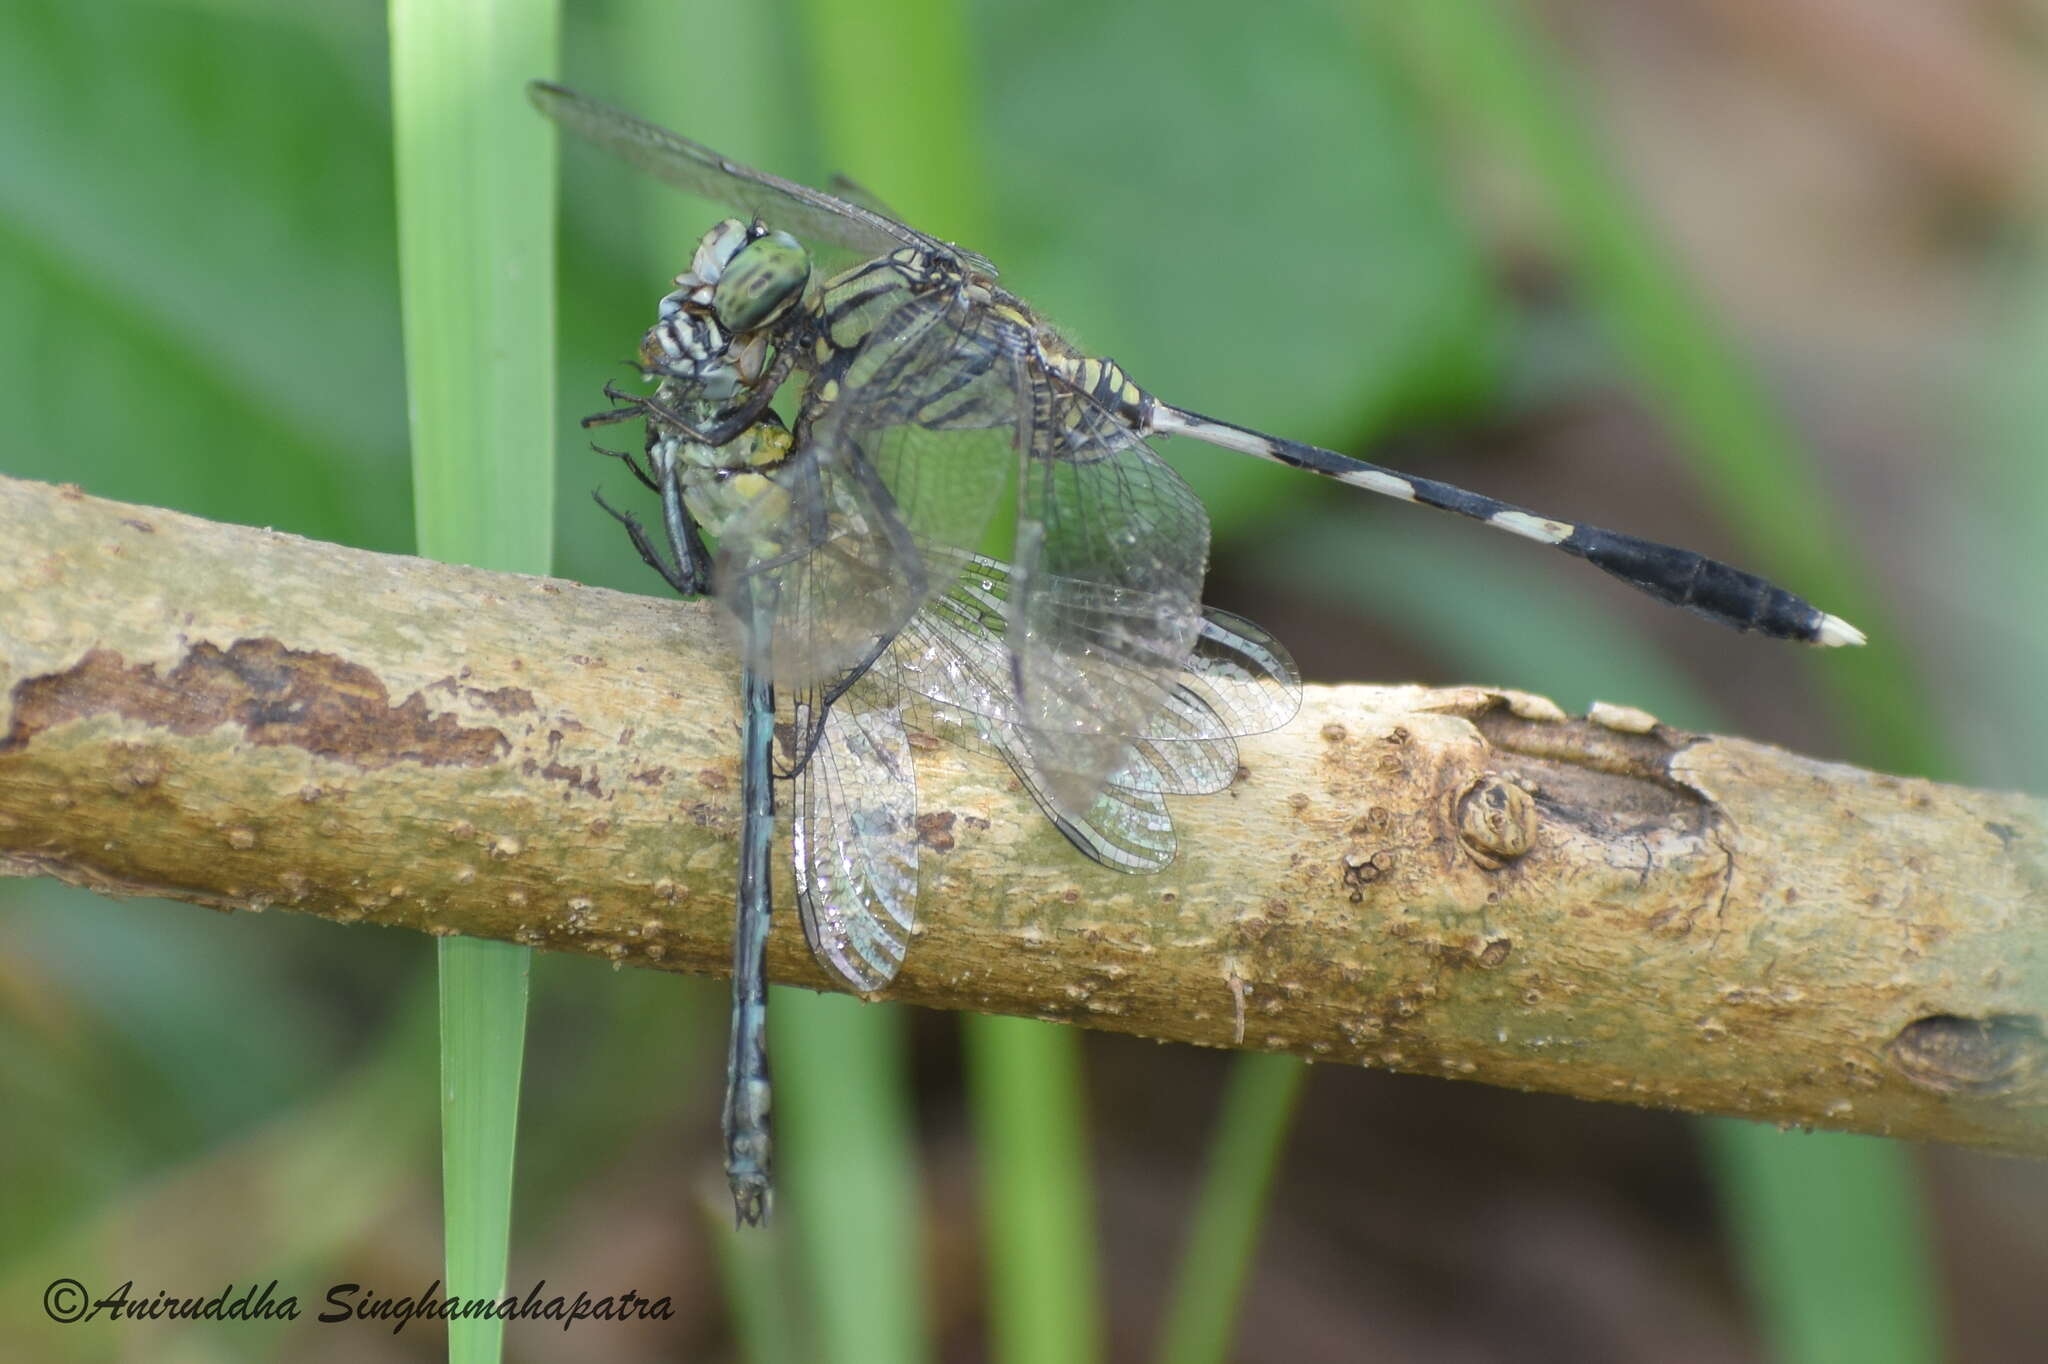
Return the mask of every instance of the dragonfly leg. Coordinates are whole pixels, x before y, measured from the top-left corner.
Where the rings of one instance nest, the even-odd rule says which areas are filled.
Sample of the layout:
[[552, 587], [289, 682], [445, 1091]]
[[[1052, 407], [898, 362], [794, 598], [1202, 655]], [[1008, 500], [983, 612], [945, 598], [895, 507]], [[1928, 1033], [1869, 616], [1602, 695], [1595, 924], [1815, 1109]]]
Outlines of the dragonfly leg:
[[708, 428], [700, 427], [680, 412], [651, 395], [633, 394], [608, 382], [603, 389], [606, 396], [622, 406], [582, 419], [585, 427], [615, 421], [643, 418], [660, 423], [667, 431], [697, 444], [717, 446], [727, 443], [743, 426], [722, 434], [723, 421]]
[[707, 425], [700, 425], [656, 396], [630, 393], [608, 382], [604, 389], [605, 396], [622, 406], [612, 411], [628, 415], [616, 416], [611, 412], [596, 414], [583, 420], [585, 427], [642, 415], [662, 425], [669, 432], [691, 442], [720, 448], [760, 421], [781, 384], [786, 380], [794, 364], [794, 353], [779, 354], [761, 378], [747, 389], [745, 399]]
[[636, 403], [635, 396], [619, 391], [615, 393], [612, 385], [607, 383], [605, 393], [621, 405], [604, 411], [587, 415], [579, 420], [579, 426], [585, 429], [639, 419], [644, 413]]
[[598, 492], [593, 492], [593, 498], [604, 510], [622, 524], [643, 561], [657, 572], [672, 589], [685, 598], [696, 598], [708, 591], [708, 560], [700, 553], [694, 561], [686, 561], [680, 568], [671, 564], [661, 553], [636, 517], [613, 507]]
[[657, 448], [651, 448], [649, 457], [655, 473], [663, 511], [664, 527], [671, 551], [683, 574], [697, 585], [700, 592], [708, 588], [710, 558], [697, 522], [689, 510], [684, 497], [681, 473], [676, 464], [672, 444], [664, 442]]
[[631, 452], [600, 446], [593, 443], [590, 448], [596, 453], [619, 460], [627, 466], [642, 485], [650, 491], [660, 493], [659, 485], [645, 471]]
[[717, 448], [728, 443], [757, 421], [772, 397], [772, 389], [752, 394], [741, 407], [707, 426], [697, 426], [674, 409], [651, 397], [642, 399], [646, 413], [689, 441]]

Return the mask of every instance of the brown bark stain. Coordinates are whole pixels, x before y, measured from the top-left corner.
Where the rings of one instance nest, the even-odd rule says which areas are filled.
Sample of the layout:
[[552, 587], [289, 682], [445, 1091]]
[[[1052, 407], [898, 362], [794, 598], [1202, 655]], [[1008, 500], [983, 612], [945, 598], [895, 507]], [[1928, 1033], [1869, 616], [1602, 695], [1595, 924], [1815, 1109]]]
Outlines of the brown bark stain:
[[511, 743], [496, 728], [463, 726], [451, 713], [432, 711], [418, 691], [395, 705], [376, 672], [327, 653], [289, 649], [270, 637], [239, 640], [223, 650], [211, 643], [195, 643], [175, 666], [160, 675], [156, 664], [129, 665], [118, 651], [93, 648], [68, 670], [24, 678], [11, 689], [9, 726], [0, 737], [0, 755], [25, 748], [45, 729], [107, 713], [183, 736], [198, 736], [225, 724], [239, 724], [251, 744], [298, 747], [322, 757], [375, 769], [406, 761], [427, 766], [485, 766], [509, 754]]
[[428, 690], [444, 691], [452, 695], [461, 695], [471, 703], [507, 717], [536, 712], [538, 708], [530, 691], [525, 688], [508, 685], [489, 689], [467, 686], [454, 677], [445, 677], [429, 685]]
[[[543, 765], [529, 758], [521, 767], [526, 775], [563, 783], [572, 792], [580, 792], [597, 799], [607, 798], [599, 782], [595, 764], [586, 778], [583, 766], [563, 763], [559, 758], [559, 751], [564, 737], [562, 729], [553, 729], [548, 734], [548, 761]], [[580, 724], [574, 727], [579, 730], [583, 728]]]
[[594, 767], [587, 778], [581, 765], [570, 765], [551, 760], [544, 765], [530, 759], [523, 763], [521, 770], [525, 775], [562, 783], [571, 791], [576, 791], [603, 800], [607, 796], [600, 784]]

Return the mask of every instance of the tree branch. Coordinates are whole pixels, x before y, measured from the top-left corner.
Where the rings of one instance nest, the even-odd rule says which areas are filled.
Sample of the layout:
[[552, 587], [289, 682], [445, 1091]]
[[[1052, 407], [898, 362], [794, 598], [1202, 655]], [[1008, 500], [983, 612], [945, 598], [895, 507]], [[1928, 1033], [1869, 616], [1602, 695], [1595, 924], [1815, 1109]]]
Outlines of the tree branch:
[[[924, 930], [889, 998], [930, 1006], [1027, 1015], [1206, 1045], [1270, 1050], [1605, 1099], [2047, 1154], [2048, 810], [2040, 800], [1883, 776], [1738, 740], [1680, 733], [1618, 708], [1571, 720], [1542, 698], [1485, 689], [1312, 688], [1294, 725], [1243, 744], [1241, 780], [1226, 794], [1175, 803], [1183, 852], [1161, 876], [1125, 877], [1087, 863], [1041, 818], [1003, 766], [935, 744], [921, 748]], [[726, 970], [738, 815], [733, 655], [713, 608], [368, 553], [0, 478], [0, 871], [231, 908], [283, 907], [328, 918], [505, 939], [686, 972]], [[780, 914], [768, 958], [774, 979], [824, 988], [791, 913]]]

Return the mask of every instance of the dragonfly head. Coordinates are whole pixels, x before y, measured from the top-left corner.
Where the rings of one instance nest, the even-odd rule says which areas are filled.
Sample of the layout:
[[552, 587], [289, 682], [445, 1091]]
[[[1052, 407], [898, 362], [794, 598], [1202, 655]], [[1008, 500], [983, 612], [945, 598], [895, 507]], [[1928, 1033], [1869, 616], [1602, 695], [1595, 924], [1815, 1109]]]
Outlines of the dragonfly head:
[[756, 222], [745, 241], [727, 263], [713, 287], [712, 306], [719, 320], [734, 334], [744, 334], [765, 327], [785, 314], [801, 297], [810, 277], [810, 259], [804, 247], [787, 233], [767, 230]]
[[672, 309], [702, 308], [734, 335], [756, 331], [774, 322], [801, 298], [811, 275], [809, 253], [792, 235], [767, 228], [758, 218], [750, 223], [728, 218], [717, 224], [700, 239], [689, 271], [676, 277], [677, 290], [663, 301], [664, 319]]

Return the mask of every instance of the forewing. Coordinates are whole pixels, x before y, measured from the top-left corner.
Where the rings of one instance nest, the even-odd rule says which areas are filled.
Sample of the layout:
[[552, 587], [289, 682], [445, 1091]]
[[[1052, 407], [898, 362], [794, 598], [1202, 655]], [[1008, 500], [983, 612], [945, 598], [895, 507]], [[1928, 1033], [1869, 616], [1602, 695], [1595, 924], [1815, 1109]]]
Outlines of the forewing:
[[835, 172], [827, 181], [827, 191], [833, 196], [845, 202], [864, 208], [881, 216], [900, 222], [901, 216], [863, 185], [843, 173]]
[[876, 209], [759, 171], [669, 130], [555, 84], [536, 80], [528, 83], [529, 98], [549, 118], [661, 180], [687, 192], [733, 206], [797, 236], [834, 244], [865, 255], [881, 255], [906, 245], [954, 259], [993, 278], [996, 269], [979, 255], [929, 236]]
[[793, 844], [798, 906], [807, 941], [822, 967], [863, 993], [884, 988], [900, 969], [914, 932], [917, 888], [916, 784], [909, 743], [900, 711], [885, 688], [864, 688], [828, 707], [815, 747], [796, 778]]
[[[942, 289], [912, 295], [880, 321], [832, 382], [829, 400], [815, 391], [808, 398], [801, 442], [834, 461], [860, 460], [877, 471], [916, 537], [935, 554], [968, 554], [979, 546], [1015, 468], [1019, 415], [1018, 395], [1029, 335], [1016, 321], [977, 304], [960, 290]], [[943, 590], [948, 583], [935, 571], [929, 590]]]

